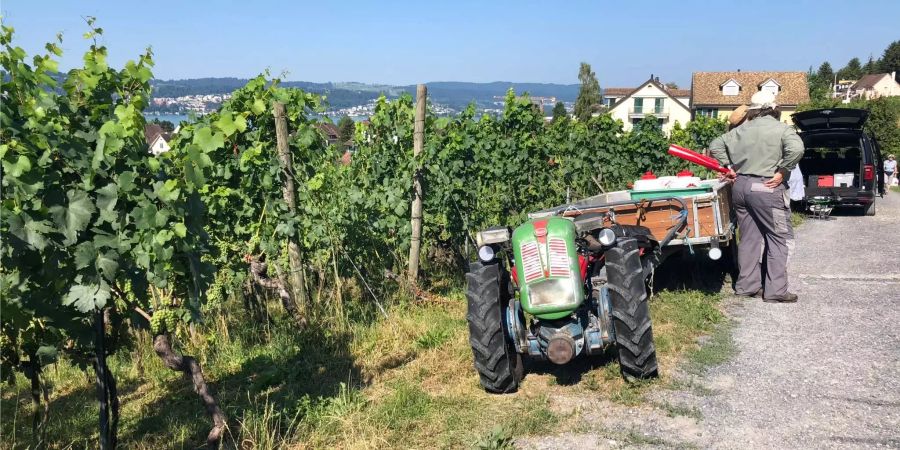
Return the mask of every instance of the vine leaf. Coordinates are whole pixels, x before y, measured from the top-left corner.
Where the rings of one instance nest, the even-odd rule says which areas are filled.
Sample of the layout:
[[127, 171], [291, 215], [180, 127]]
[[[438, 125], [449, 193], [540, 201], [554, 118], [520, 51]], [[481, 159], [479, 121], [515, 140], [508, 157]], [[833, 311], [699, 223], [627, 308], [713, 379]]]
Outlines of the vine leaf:
[[77, 284], [72, 286], [69, 291], [63, 298], [63, 304], [67, 306], [72, 305], [82, 313], [86, 313], [96, 308], [103, 308], [110, 297], [109, 287], [103, 283], [98, 284]]
[[222, 132], [218, 132], [213, 135], [211, 128], [201, 128], [194, 136], [194, 143], [198, 145], [204, 152], [210, 152], [215, 150], [224, 146], [224, 136]]
[[66, 239], [63, 244], [67, 246], [74, 244], [77, 240], [78, 233], [84, 230], [89, 222], [91, 216], [96, 210], [87, 193], [80, 190], [71, 190], [66, 194], [69, 201], [68, 207], [56, 206], [50, 208], [51, 213], [56, 224], [61, 230]]

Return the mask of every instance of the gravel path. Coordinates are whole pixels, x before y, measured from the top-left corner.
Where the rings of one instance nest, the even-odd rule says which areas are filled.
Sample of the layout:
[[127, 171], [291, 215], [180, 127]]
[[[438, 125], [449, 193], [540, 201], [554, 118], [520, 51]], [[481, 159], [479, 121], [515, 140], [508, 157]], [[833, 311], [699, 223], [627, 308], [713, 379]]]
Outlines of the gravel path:
[[811, 448], [900, 448], [900, 303], [900, 194], [895, 193], [879, 200], [876, 217], [841, 215], [826, 221], [809, 219], [798, 229], [796, 251], [789, 267], [791, 290], [800, 296], [799, 304], [767, 304], [758, 299], [728, 301], [729, 314], [736, 324], [732, 334], [738, 352], [729, 362], [711, 369], [699, 379], [689, 380], [696, 388], [653, 393], [648, 400], [657, 405], [676, 405], [682, 410], [700, 411], [696, 418], [667, 414], [662, 407], [628, 408], [586, 400], [565, 399], [565, 403], [579, 410], [585, 421], [596, 425], [591, 431], [518, 441], [522, 448], [543, 448], [690, 447], [726, 449]]

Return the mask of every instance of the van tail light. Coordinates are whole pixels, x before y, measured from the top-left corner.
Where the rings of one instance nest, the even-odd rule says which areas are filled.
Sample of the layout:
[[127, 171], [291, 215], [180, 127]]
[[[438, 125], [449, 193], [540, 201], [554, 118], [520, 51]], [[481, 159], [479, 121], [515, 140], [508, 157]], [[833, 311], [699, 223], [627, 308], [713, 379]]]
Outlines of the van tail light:
[[874, 180], [875, 176], [875, 172], [874, 167], [873, 165], [865, 165], [864, 168], [864, 180], [866, 181], [870, 181]]

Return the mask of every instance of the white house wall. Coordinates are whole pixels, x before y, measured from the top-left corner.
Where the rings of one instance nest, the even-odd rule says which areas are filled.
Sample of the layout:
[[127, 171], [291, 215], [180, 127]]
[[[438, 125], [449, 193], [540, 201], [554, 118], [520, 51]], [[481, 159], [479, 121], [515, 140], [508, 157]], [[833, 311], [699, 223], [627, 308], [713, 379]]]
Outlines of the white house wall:
[[643, 98], [643, 110], [647, 113], [652, 113], [655, 108], [655, 99], [660, 98], [664, 98], [663, 112], [668, 113], [668, 117], [665, 118], [662, 128], [665, 133], [669, 134], [677, 121], [683, 126], [692, 119], [690, 111], [686, 106], [687, 102], [680, 104], [665, 92], [652, 84], [648, 84], [609, 111], [612, 117], [623, 122], [625, 131], [630, 131], [633, 127], [631, 114], [634, 109], [634, 98]]

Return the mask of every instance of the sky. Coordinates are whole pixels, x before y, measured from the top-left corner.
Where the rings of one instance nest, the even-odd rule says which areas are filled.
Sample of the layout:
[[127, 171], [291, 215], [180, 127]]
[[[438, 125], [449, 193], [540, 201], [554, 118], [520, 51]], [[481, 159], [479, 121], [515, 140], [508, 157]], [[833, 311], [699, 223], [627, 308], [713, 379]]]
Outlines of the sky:
[[823, 0], [762, 1], [578, 1], [562, 2], [530, 1], [375, 1], [305, 2], [301, 1], [97, 0], [1, 0], [2, 23], [15, 28], [14, 43], [34, 55], [60, 32], [64, 35], [62, 69], [74, 67], [89, 44], [81, 35], [88, 29], [83, 17], [94, 16], [105, 32], [100, 42], [108, 47], [111, 63], [118, 68], [150, 46], [154, 50], [155, 78], [250, 77], [267, 70], [288, 80], [323, 82], [355, 81], [368, 83], [402, 85], [434, 81], [577, 83], [579, 62], [590, 62], [602, 87], [634, 87], [653, 75], [686, 87], [693, 71], [806, 70], [827, 60], [838, 70], [852, 57], [880, 56], [889, 43], [900, 39], [900, 0], [837, 1]]

